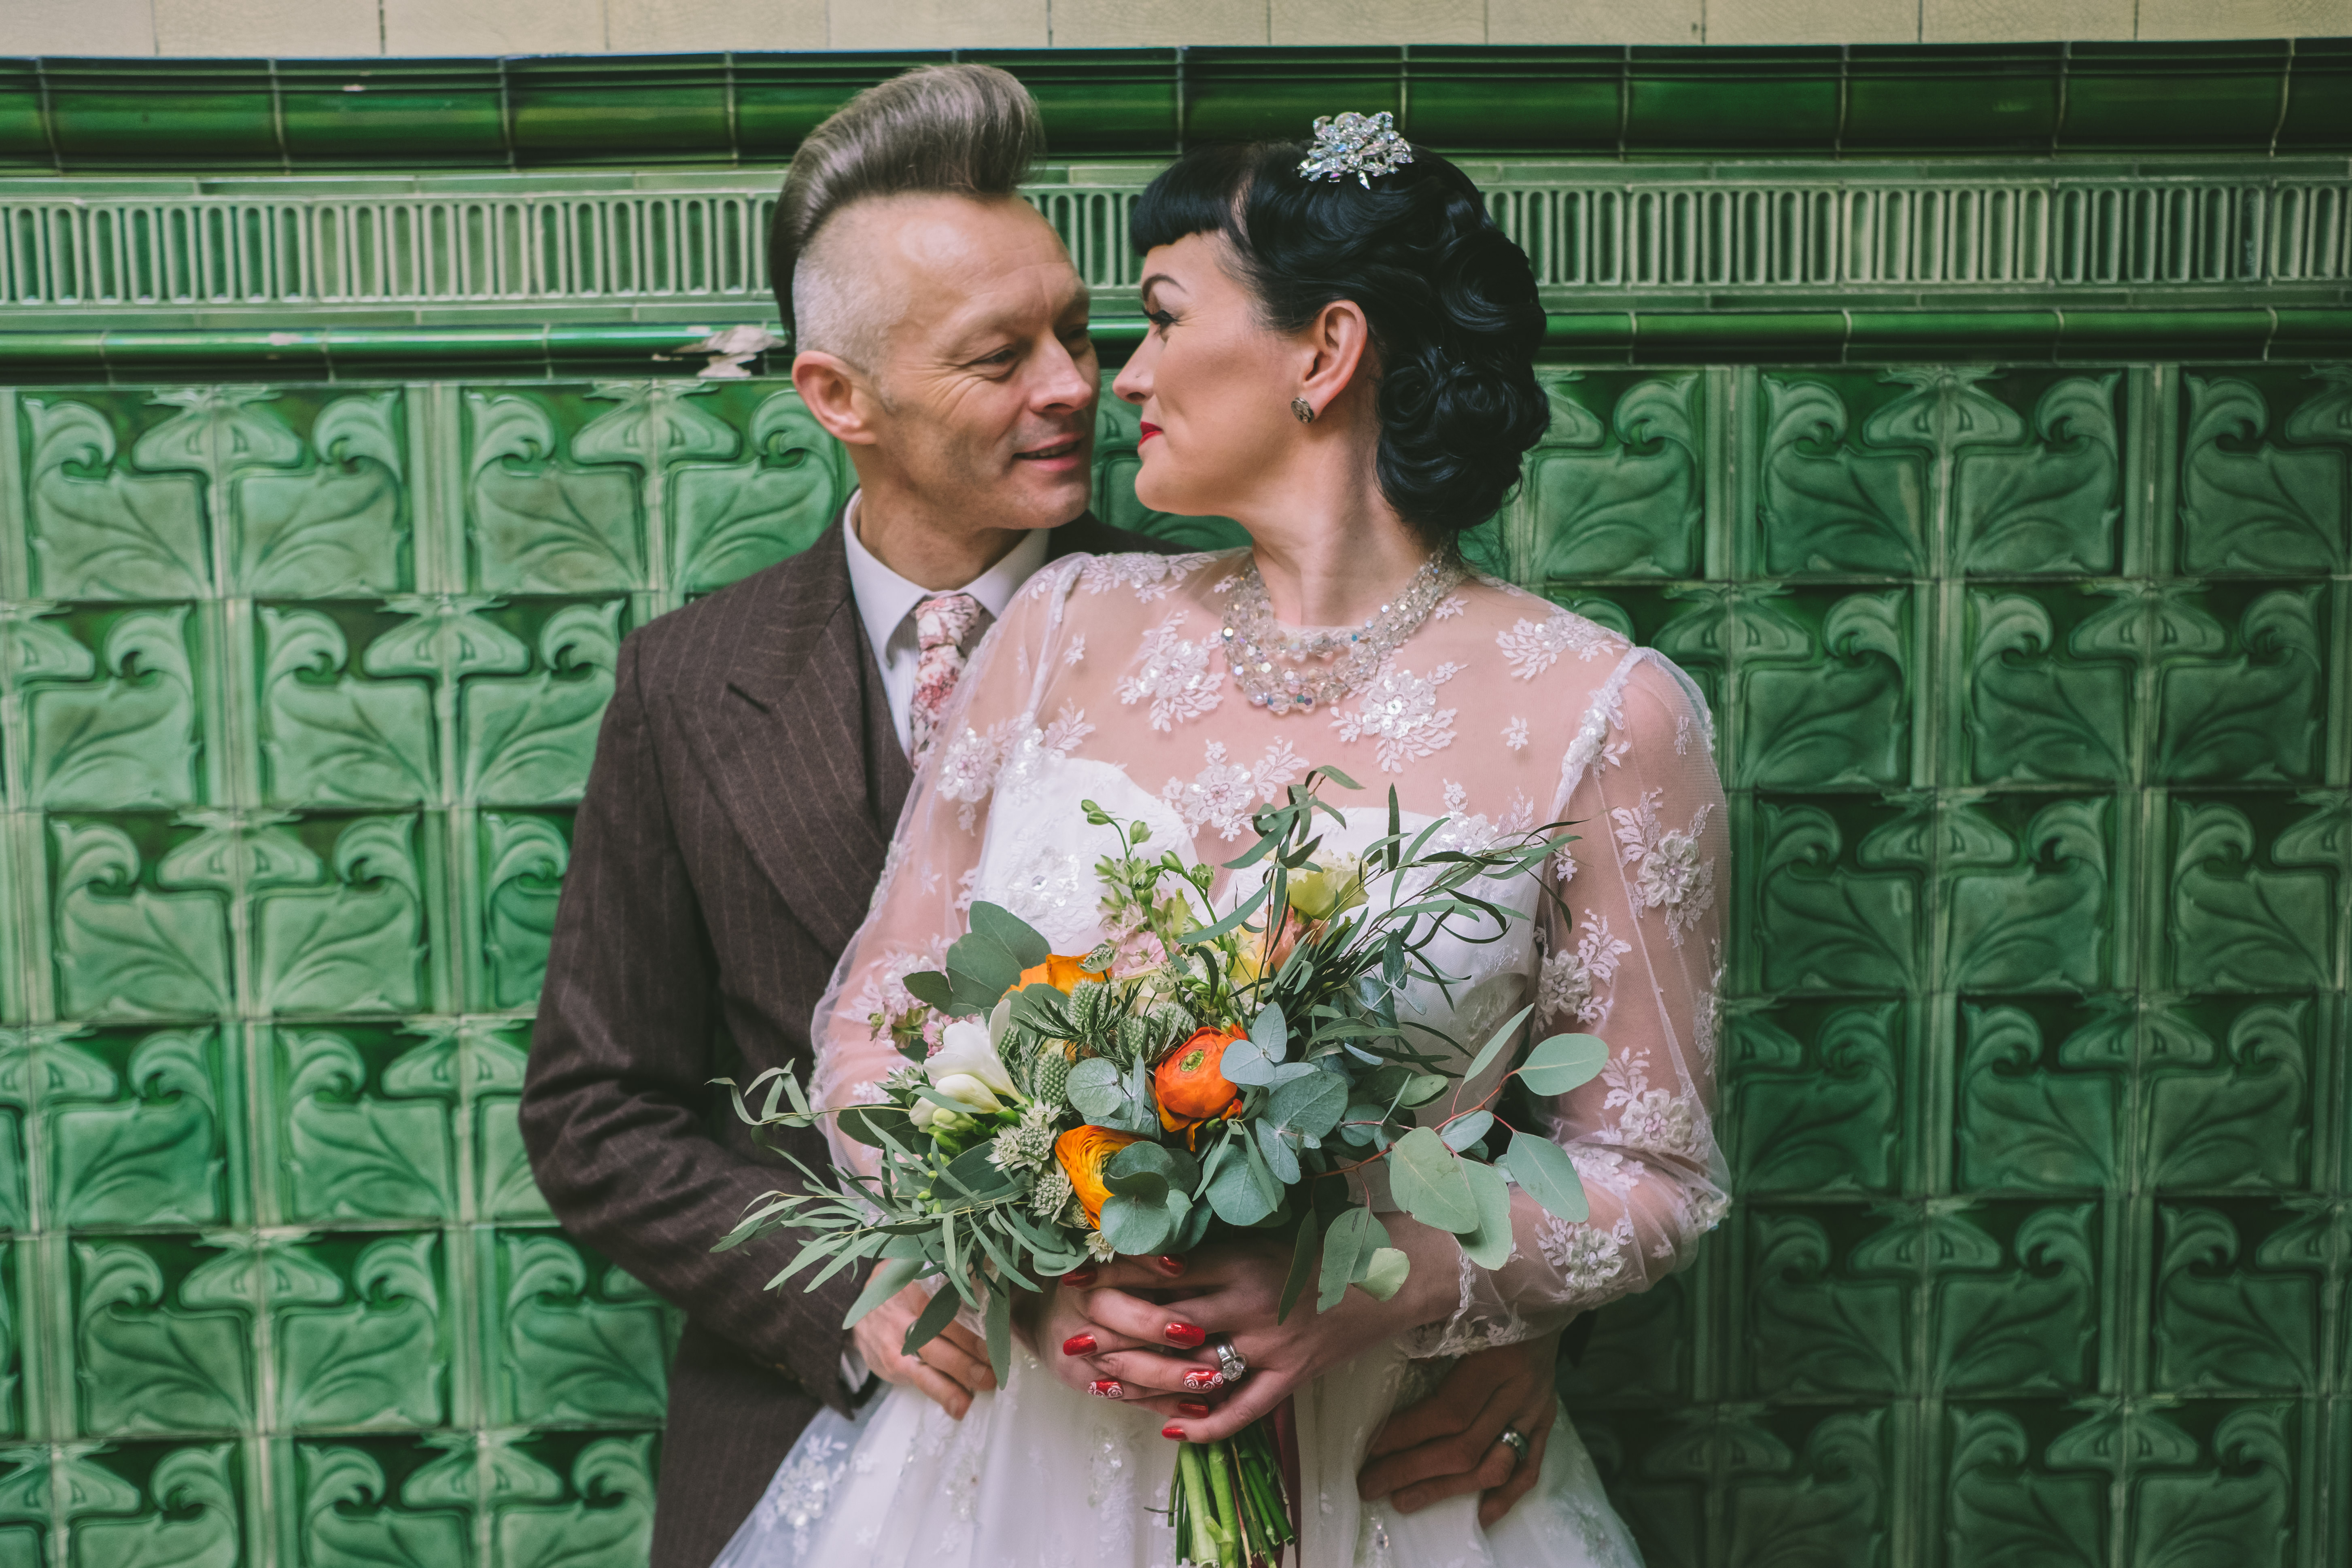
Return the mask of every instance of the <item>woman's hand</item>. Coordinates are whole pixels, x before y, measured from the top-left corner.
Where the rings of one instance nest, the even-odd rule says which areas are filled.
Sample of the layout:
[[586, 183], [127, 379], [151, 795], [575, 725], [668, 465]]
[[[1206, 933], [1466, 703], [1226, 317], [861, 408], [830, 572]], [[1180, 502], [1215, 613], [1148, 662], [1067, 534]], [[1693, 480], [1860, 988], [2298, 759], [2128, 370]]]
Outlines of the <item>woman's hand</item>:
[[[1033, 1350], [1059, 1380], [1076, 1390], [1131, 1404], [1146, 1412], [1177, 1419], [1209, 1416], [1223, 1379], [1213, 1352], [1202, 1350], [1207, 1331], [1166, 1309], [1149, 1309], [1159, 1313], [1149, 1336], [1124, 1334], [1089, 1316], [1089, 1305], [1106, 1294], [1094, 1289], [1098, 1270], [1083, 1268], [1065, 1277], [1038, 1299], [1030, 1315]], [[1135, 1269], [1157, 1289], [1166, 1290], [1186, 1272], [1186, 1259], [1170, 1257], [1132, 1260]]]
[[[1391, 1416], [1374, 1440], [1358, 1482], [1364, 1501], [1390, 1496], [1398, 1512], [1410, 1514], [1448, 1497], [1475, 1489], [1484, 1492], [1477, 1514], [1481, 1528], [1493, 1526], [1535, 1484], [1559, 1405], [1553, 1386], [1559, 1335], [1554, 1333], [1465, 1356], [1429, 1398]], [[1515, 1426], [1528, 1441], [1523, 1457], [1499, 1440], [1506, 1426]]]
[[[1287, 1241], [1237, 1242], [1202, 1247], [1190, 1255], [1180, 1279], [1152, 1263], [1123, 1258], [1093, 1272], [1082, 1310], [1108, 1341], [1123, 1346], [1165, 1344], [1171, 1324], [1229, 1336], [1250, 1368], [1244, 1380], [1227, 1389], [1220, 1379], [1203, 1390], [1225, 1395], [1206, 1416], [1180, 1411], [1162, 1435], [1195, 1442], [1222, 1441], [1273, 1410], [1297, 1387], [1373, 1344], [1454, 1312], [1459, 1302], [1458, 1245], [1452, 1237], [1394, 1213], [1381, 1216], [1393, 1244], [1408, 1254], [1408, 1279], [1394, 1297], [1383, 1303], [1353, 1286], [1333, 1308], [1318, 1313], [1304, 1296], [1283, 1322], [1276, 1322], [1280, 1294], [1289, 1269], [1291, 1246]], [[1216, 1367], [1213, 1348], [1200, 1352], [1198, 1365]], [[1146, 1289], [1166, 1299], [1158, 1302], [1135, 1293]]]
[[970, 1330], [953, 1321], [910, 1356], [901, 1350], [907, 1334], [932, 1298], [919, 1285], [911, 1285], [863, 1317], [851, 1331], [852, 1342], [869, 1370], [888, 1383], [915, 1386], [960, 1421], [968, 1411], [973, 1394], [994, 1390], [997, 1385], [983, 1343]]

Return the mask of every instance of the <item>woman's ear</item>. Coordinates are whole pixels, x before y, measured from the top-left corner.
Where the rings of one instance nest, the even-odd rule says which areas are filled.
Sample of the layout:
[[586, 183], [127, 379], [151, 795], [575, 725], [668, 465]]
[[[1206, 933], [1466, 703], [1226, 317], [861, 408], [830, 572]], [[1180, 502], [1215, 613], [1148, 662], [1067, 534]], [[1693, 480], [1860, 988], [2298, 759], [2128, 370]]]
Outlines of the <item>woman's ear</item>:
[[792, 383], [810, 413], [826, 431], [845, 444], [872, 444], [878, 438], [871, 420], [870, 397], [858, 373], [843, 359], [824, 351], [811, 350], [796, 354], [791, 369]]
[[1311, 408], [1319, 414], [1346, 391], [1371, 354], [1369, 321], [1360, 303], [1343, 299], [1323, 306], [1303, 333], [1308, 355], [1301, 395]]

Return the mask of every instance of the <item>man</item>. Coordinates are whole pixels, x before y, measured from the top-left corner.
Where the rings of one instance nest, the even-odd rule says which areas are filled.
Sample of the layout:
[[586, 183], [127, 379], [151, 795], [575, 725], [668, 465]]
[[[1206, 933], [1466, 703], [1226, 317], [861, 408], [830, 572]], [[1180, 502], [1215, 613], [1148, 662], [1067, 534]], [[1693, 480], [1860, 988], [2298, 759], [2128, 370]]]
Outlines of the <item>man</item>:
[[[819, 1291], [762, 1289], [796, 1247], [785, 1238], [720, 1255], [709, 1251], [756, 1196], [798, 1179], [755, 1145], [708, 1079], [811, 1066], [810, 1019], [833, 966], [866, 911], [901, 805], [967, 654], [1031, 571], [1066, 552], [1155, 548], [1087, 515], [1098, 371], [1087, 331], [1088, 296], [1054, 231], [1015, 193], [1043, 143], [1035, 105], [1012, 78], [989, 67], [919, 69], [866, 92], [817, 130], [795, 156], [776, 211], [771, 254], [781, 308], [797, 331], [793, 381], [815, 418], [846, 446], [860, 483], [839, 521], [804, 553], [635, 632], [623, 644], [564, 886], [522, 1104], [522, 1129], [542, 1191], [564, 1225], [687, 1312], [673, 1370], [655, 1521], [655, 1568], [703, 1568], [733, 1533], [820, 1403], [848, 1409], [867, 1374], [915, 1385], [957, 1415], [992, 1382], [982, 1346], [956, 1329], [908, 1358], [898, 1350], [922, 1297], [902, 1296], [845, 1333], [839, 1324], [859, 1283], [845, 1274]], [[1392, 1481], [1459, 1490], [1501, 1479], [1490, 1439], [1460, 1457], [1489, 1392], [1508, 1384], [1514, 1404], [1549, 1367], [1505, 1351], [1466, 1362], [1480, 1385], [1400, 1417], [1385, 1439]], [[823, 1140], [811, 1132], [785, 1144], [821, 1170]]]

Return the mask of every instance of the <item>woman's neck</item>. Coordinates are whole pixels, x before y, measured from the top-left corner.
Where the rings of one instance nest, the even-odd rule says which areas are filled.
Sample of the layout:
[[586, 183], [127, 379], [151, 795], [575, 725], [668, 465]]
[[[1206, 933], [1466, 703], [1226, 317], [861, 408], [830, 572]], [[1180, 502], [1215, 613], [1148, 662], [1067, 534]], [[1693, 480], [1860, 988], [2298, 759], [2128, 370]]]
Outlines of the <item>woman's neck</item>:
[[1385, 501], [1373, 477], [1370, 450], [1360, 455], [1333, 451], [1327, 456], [1346, 461], [1314, 461], [1328, 455], [1317, 452], [1256, 498], [1239, 521], [1252, 536], [1255, 558], [1277, 620], [1291, 626], [1352, 626], [1371, 618], [1403, 588], [1431, 555], [1431, 549]]

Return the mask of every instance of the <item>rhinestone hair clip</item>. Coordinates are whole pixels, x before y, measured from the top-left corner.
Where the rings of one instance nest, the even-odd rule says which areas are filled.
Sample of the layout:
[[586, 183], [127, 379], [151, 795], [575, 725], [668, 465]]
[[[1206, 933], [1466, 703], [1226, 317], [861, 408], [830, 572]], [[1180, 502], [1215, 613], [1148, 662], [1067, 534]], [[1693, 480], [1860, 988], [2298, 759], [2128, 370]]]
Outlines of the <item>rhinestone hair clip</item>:
[[1316, 118], [1310, 154], [1298, 164], [1298, 173], [1307, 178], [1339, 181], [1352, 174], [1367, 190], [1373, 176], [1388, 174], [1414, 161], [1408, 142], [1394, 130], [1391, 113], [1384, 110], [1370, 117], [1352, 112]]

